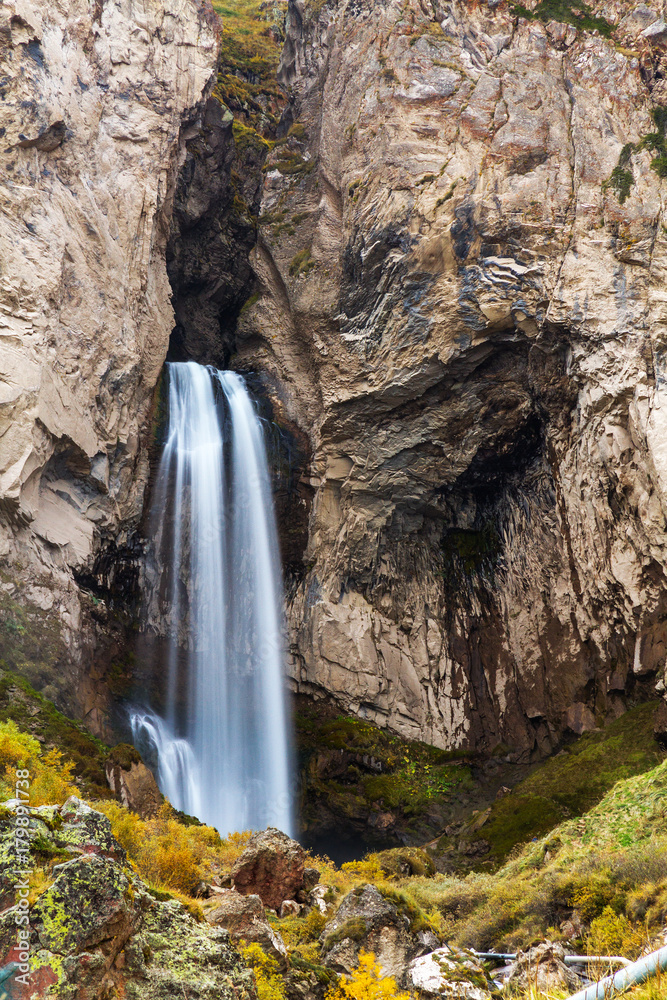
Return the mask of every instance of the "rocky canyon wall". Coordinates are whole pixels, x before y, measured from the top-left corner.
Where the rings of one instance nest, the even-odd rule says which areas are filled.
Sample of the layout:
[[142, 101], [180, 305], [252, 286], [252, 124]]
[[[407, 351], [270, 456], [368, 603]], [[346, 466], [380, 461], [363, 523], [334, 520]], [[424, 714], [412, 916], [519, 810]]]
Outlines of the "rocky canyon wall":
[[165, 258], [174, 192], [187, 141], [202, 130], [203, 99], [214, 82], [218, 47], [218, 21], [208, 5], [197, 0], [60, 0], [44, 5], [24, 0], [4, 0], [0, 12], [0, 447], [1, 659], [24, 672], [67, 709], [101, 732], [108, 693], [98, 666], [103, 641], [125, 641], [116, 618], [103, 601], [81, 588], [105, 547], [116, 554], [108, 563], [120, 577], [119, 589], [131, 590], [132, 579], [122, 580], [123, 552], [141, 517], [147, 476], [152, 401], [174, 323]]
[[648, 690], [664, 690], [667, 466], [665, 383], [667, 231], [663, 207], [667, 169], [666, 31], [663, 8], [608, 0], [586, 13], [563, 4], [564, 24], [547, 20], [546, 7], [408, 0], [290, 0], [280, 79], [289, 100], [273, 143], [238, 121], [210, 94], [218, 52], [212, 11], [192, 0], [53, 4], [47, 9], [12, 0], [1, 10], [0, 316], [0, 654], [98, 732], [106, 731], [110, 692], [132, 675], [133, 638], [109, 593], [131, 601], [139, 559], [154, 427], [160, 413], [155, 389], [171, 338], [172, 355], [236, 367], [267, 397], [283, 433], [278, 503], [287, 575], [291, 677], [299, 693], [331, 697], [344, 709], [439, 746], [490, 750], [502, 743], [526, 756], [550, 752], [564, 733], [603, 724]]
[[333, 695], [346, 709], [443, 747], [491, 748], [502, 743], [530, 752], [549, 752], [565, 731], [592, 728], [623, 712], [629, 698], [664, 681], [666, 613], [667, 398], [665, 384], [667, 229], [664, 223], [664, 64], [667, 36], [662, 9], [609, 1], [585, 15], [564, 8], [567, 24], [503, 3], [337, 0], [323, 4], [291, 0], [280, 77], [290, 96], [280, 141], [267, 158], [255, 266], [259, 299], [240, 316], [234, 363], [241, 369], [260, 370], [284, 413], [307, 434], [313, 452], [308, 478], [314, 493], [308, 547], [289, 594], [292, 677], [299, 692]]

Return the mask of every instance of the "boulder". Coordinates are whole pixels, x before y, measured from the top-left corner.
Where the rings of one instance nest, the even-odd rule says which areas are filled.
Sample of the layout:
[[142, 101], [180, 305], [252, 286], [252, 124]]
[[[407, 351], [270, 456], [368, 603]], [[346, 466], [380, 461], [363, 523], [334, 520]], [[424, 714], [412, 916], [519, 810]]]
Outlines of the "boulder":
[[564, 964], [565, 951], [561, 945], [549, 941], [545, 942], [524, 952], [519, 952], [506, 982], [508, 988], [517, 991], [532, 988], [538, 992], [564, 989], [574, 992], [580, 988], [581, 982], [578, 976]]
[[326, 885], [316, 885], [311, 891], [308, 896], [308, 901], [310, 905], [324, 915], [326, 915], [328, 908], [327, 903], [325, 898], [330, 890], [330, 887]]
[[109, 786], [121, 803], [143, 819], [149, 819], [156, 815], [162, 803], [163, 799], [152, 772], [141, 760], [136, 752], [132, 756], [127, 753], [125, 747], [122, 745], [114, 749], [105, 764], [105, 772]]
[[[71, 795], [59, 811], [47, 806], [39, 808], [34, 812], [53, 827], [52, 835], [57, 847], [69, 850], [73, 853], [97, 854], [122, 862], [126, 861], [126, 853], [113, 836], [109, 819], [76, 797]], [[59, 822], [50, 822], [50, 815], [58, 811]]]
[[138, 917], [129, 880], [120, 866], [111, 860], [90, 854], [56, 866], [52, 871], [57, 876], [54, 883], [40, 896], [33, 908], [31, 921], [36, 930], [42, 948], [59, 954], [78, 953], [91, 950], [104, 941], [114, 939], [119, 950], [135, 928]]
[[410, 920], [401, 913], [391, 900], [387, 899], [373, 885], [365, 885], [354, 890], [345, 897], [334, 917], [325, 927], [321, 937], [324, 965], [339, 973], [349, 974], [357, 967], [360, 950], [374, 953], [385, 975], [393, 976], [401, 982], [405, 979], [407, 967], [410, 961], [425, 950], [424, 945], [410, 931]]
[[281, 919], [292, 916], [299, 916], [302, 910], [302, 904], [294, 900], [285, 900], [281, 905], [279, 915]]
[[579, 913], [575, 910], [569, 919], [561, 922], [559, 929], [564, 938], [569, 941], [582, 937], [586, 930], [585, 926]]
[[[27, 829], [30, 841], [48, 841], [55, 852], [62, 851], [72, 855], [97, 855], [121, 862], [126, 861], [126, 853], [112, 835], [110, 822], [106, 816], [94, 810], [76, 797], [72, 795], [62, 807], [44, 806], [29, 809]], [[25, 809], [25, 804], [15, 800], [9, 800], [3, 803], [4, 813], [0, 820], [0, 909], [12, 905], [15, 892], [15, 885], [25, 867], [25, 858], [17, 848], [17, 844], [12, 835], [14, 827], [14, 814], [17, 808]]]
[[264, 905], [257, 894], [242, 895], [234, 890], [228, 890], [215, 896], [215, 908], [206, 913], [206, 918], [210, 925], [226, 928], [234, 942], [258, 943], [268, 955], [276, 959], [282, 968], [286, 965], [287, 951], [280, 935], [274, 932], [267, 920]]
[[[159, 900], [124, 862], [124, 852], [112, 838], [107, 818], [72, 798], [61, 808], [49, 806], [31, 810], [30, 823], [31, 843], [38, 838], [39, 853], [30, 860], [35, 865], [47, 848], [55, 855], [61, 843], [81, 854], [53, 868], [53, 883], [41, 893], [31, 908], [30, 916], [36, 965], [31, 971], [27, 995], [96, 1000], [122, 996], [139, 1000], [169, 1000], [173, 997], [187, 997], [198, 1000], [258, 1000], [253, 973], [240, 960], [225, 929], [196, 921], [180, 902], [174, 899]], [[0, 915], [0, 966], [6, 969], [12, 961], [21, 961], [16, 922], [17, 906], [11, 906]], [[12, 859], [13, 823], [3, 820], [0, 824], [0, 858]]]
[[318, 885], [320, 878], [320, 874], [317, 868], [308, 867], [304, 869], [304, 891], [307, 892], [313, 889]]
[[469, 956], [454, 952], [445, 945], [426, 955], [417, 958], [410, 964], [408, 972], [408, 985], [414, 989], [429, 995], [467, 1000], [488, 1000], [491, 996], [490, 987], [486, 975], [478, 962]]
[[254, 836], [231, 870], [231, 878], [234, 889], [242, 895], [257, 894], [264, 904], [278, 912], [283, 901], [288, 899], [293, 900], [304, 887], [304, 867], [305, 853], [300, 844], [274, 827]]

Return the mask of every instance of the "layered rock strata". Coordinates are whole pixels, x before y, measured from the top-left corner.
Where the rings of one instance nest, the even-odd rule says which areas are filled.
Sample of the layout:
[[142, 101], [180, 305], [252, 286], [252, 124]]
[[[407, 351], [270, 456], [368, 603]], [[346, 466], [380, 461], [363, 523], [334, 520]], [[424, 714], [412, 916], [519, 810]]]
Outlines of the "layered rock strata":
[[239, 319], [236, 365], [263, 372], [283, 411], [307, 434], [312, 448], [311, 482], [315, 495], [302, 571], [291, 587], [289, 610], [293, 682], [300, 692], [331, 695], [346, 709], [443, 747], [513, 747], [543, 754], [567, 731], [588, 729], [624, 711], [628, 695], [664, 682], [667, 467], [664, 388], [666, 229], [664, 223], [664, 54], [667, 37], [661, 10], [612, 1], [564, 25], [500, 4], [291, 0], [280, 78], [291, 94], [282, 137], [266, 162], [255, 269], [261, 298]]

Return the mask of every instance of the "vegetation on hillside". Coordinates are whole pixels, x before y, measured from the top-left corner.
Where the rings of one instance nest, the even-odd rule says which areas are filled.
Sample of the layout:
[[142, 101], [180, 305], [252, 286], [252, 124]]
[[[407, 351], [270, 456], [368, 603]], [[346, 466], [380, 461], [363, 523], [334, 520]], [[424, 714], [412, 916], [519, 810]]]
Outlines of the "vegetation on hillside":
[[[653, 735], [653, 717], [656, 703], [647, 703], [634, 708], [604, 729], [587, 733], [536, 768], [534, 772], [514, 787], [511, 793], [493, 803], [486, 816], [475, 816], [467, 830], [458, 833], [472, 844], [483, 843], [488, 846], [488, 853], [483, 855], [482, 867], [501, 863], [517, 845], [543, 835], [564, 820], [584, 814], [591, 808], [621, 779], [648, 771], [664, 758], [664, 753], [658, 748]], [[445, 835], [438, 843], [438, 852], [445, 852], [455, 845]]]
[[[323, 816], [337, 816], [338, 829], [351, 828], [372, 844], [373, 829], [364, 827], [373, 811], [390, 811], [395, 820], [392, 834], [423, 842], [448, 827], [433, 849], [442, 869], [497, 868], [519, 844], [543, 835], [565, 820], [586, 813], [619, 779], [650, 770], [665, 757], [653, 738], [654, 702], [633, 708], [605, 729], [584, 734], [525, 777], [527, 770], [507, 762], [508, 747], [498, 747], [491, 762], [502, 783], [513, 791], [494, 801], [498, 784], [489, 780], [486, 767], [475, 755], [460, 751], [448, 752], [422, 743], [403, 740], [365, 720], [332, 714], [320, 705], [302, 705], [296, 717], [297, 739], [304, 794], [301, 811], [307, 836], [321, 824]], [[437, 825], [429, 837], [429, 824]], [[392, 835], [384, 833], [385, 844]]]
[[[606, 730], [585, 735], [565, 751], [542, 764], [509, 795], [495, 804], [482, 831], [497, 829], [504, 849], [524, 829], [503, 803], [513, 798], [520, 812], [525, 799], [533, 797], [571, 815], [543, 835], [513, 847], [510, 858], [494, 870], [438, 874], [438, 844], [425, 849], [405, 847], [368, 854], [365, 858], [338, 866], [325, 857], [309, 856], [308, 865], [317, 868], [327, 890], [328, 916], [314, 908], [302, 917], [268, 918], [287, 944], [290, 970], [319, 977], [335, 999], [394, 996], [396, 987], [379, 974], [371, 955], [363, 958], [356, 973], [339, 983], [321, 964], [321, 933], [342, 899], [352, 890], [370, 882], [397, 907], [413, 931], [430, 929], [455, 945], [483, 950], [523, 948], [548, 936], [590, 953], [620, 953], [634, 958], [667, 922], [667, 765], [652, 741], [652, 705], [634, 708]], [[213, 828], [183, 824], [167, 803], [153, 820], [144, 821], [113, 800], [94, 803], [111, 821], [113, 833], [128, 853], [128, 860], [158, 898], [177, 897], [200, 920], [208, 903], [195, 898], [200, 881], [224, 882], [232, 865], [246, 845], [249, 833], [222, 839]], [[0, 793], [12, 798], [15, 768], [29, 767], [32, 779], [32, 804], [62, 801], [73, 792], [74, 762], [67, 759], [66, 748], [49, 748], [24, 729], [34, 718], [27, 712], [21, 719], [0, 721]], [[328, 720], [322, 728], [330, 751], [351, 750], [376, 756], [400, 778], [401, 768], [413, 766], [420, 795], [429, 795], [433, 770], [453, 764], [442, 752], [416, 743], [407, 755], [402, 741], [363, 722], [337, 717]], [[243, 953], [256, 972], [261, 1000], [279, 1000], [286, 995], [283, 974], [253, 944]], [[51, 869], [62, 857], [44, 857], [31, 876], [31, 899], [51, 885]], [[313, 750], [321, 746], [321, 727], [302, 723], [302, 740]], [[653, 984], [632, 995], [638, 1000], [652, 1000]], [[70, 725], [56, 713], [58, 726]], [[40, 703], [45, 718], [53, 711]]]
[[[70, 780], [78, 794], [88, 798], [113, 798], [107, 783], [104, 765], [111, 753], [110, 748], [90, 734], [81, 724], [69, 719], [56, 709], [50, 701], [33, 689], [23, 677], [7, 670], [0, 670], [0, 723], [14, 722], [22, 732], [27, 733], [41, 753], [52, 751], [58, 753], [71, 764]], [[36, 762], [41, 760], [37, 753], [32, 759]]]
[[[29, 792], [29, 804], [33, 806], [48, 804], [62, 804], [69, 796], [78, 792], [73, 783], [73, 763], [64, 759], [62, 753], [56, 749], [44, 750], [36, 738], [20, 730], [16, 723], [11, 720], [0, 723], [0, 797], [4, 800], [17, 798], [17, 770], [28, 771], [30, 775]], [[19, 787], [19, 799], [28, 801], [23, 794], [27, 784], [24, 780]]]
[[0, 670], [18, 671], [42, 689], [54, 684], [59, 665], [67, 653], [61, 634], [61, 627], [56, 610], [45, 611], [18, 599], [18, 592], [8, 577], [0, 572], [0, 582], [13, 589], [0, 588]]
[[240, 123], [250, 127], [262, 136], [275, 138], [275, 130], [285, 103], [285, 97], [277, 83], [276, 75], [284, 38], [284, 24], [287, 7], [285, 0], [213, 0], [214, 8], [222, 20], [221, 52], [215, 93]]
[[667, 923], [667, 761], [650, 771], [618, 782], [597, 805], [580, 818], [567, 821], [540, 839], [528, 844], [495, 873], [470, 873], [464, 878], [447, 875], [409, 880], [409, 892], [420, 906], [435, 908], [441, 914], [446, 935], [458, 943], [482, 950], [491, 947], [506, 950], [523, 946], [545, 935], [558, 940], [562, 935], [560, 924], [576, 913], [584, 929], [579, 946], [637, 955], [647, 938]]

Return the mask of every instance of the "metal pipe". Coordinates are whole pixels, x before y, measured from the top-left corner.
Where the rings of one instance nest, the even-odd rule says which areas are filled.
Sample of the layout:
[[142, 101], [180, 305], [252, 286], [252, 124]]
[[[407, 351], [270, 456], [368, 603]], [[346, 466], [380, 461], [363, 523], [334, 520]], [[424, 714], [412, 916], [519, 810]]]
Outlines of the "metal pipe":
[[667, 970], [667, 945], [657, 951], [652, 953], [620, 970], [613, 975], [609, 976], [569, 997], [568, 1000], [607, 1000], [623, 992], [632, 986], [640, 984], [660, 972]]
[[516, 953], [510, 954], [491, 952], [482, 953], [472, 950], [471, 952], [475, 957], [487, 960], [500, 959], [506, 961], [512, 961], [516, 959]]
[[[565, 965], [594, 964], [620, 964], [626, 966], [633, 964], [628, 959], [620, 956], [565, 955], [564, 959]], [[501, 953], [491, 952], [483, 953], [472, 951], [475, 957], [485, 960], [492, 960], [497, 959], [505, 961], [514, 961], [517, 957], [517, 953]]]

